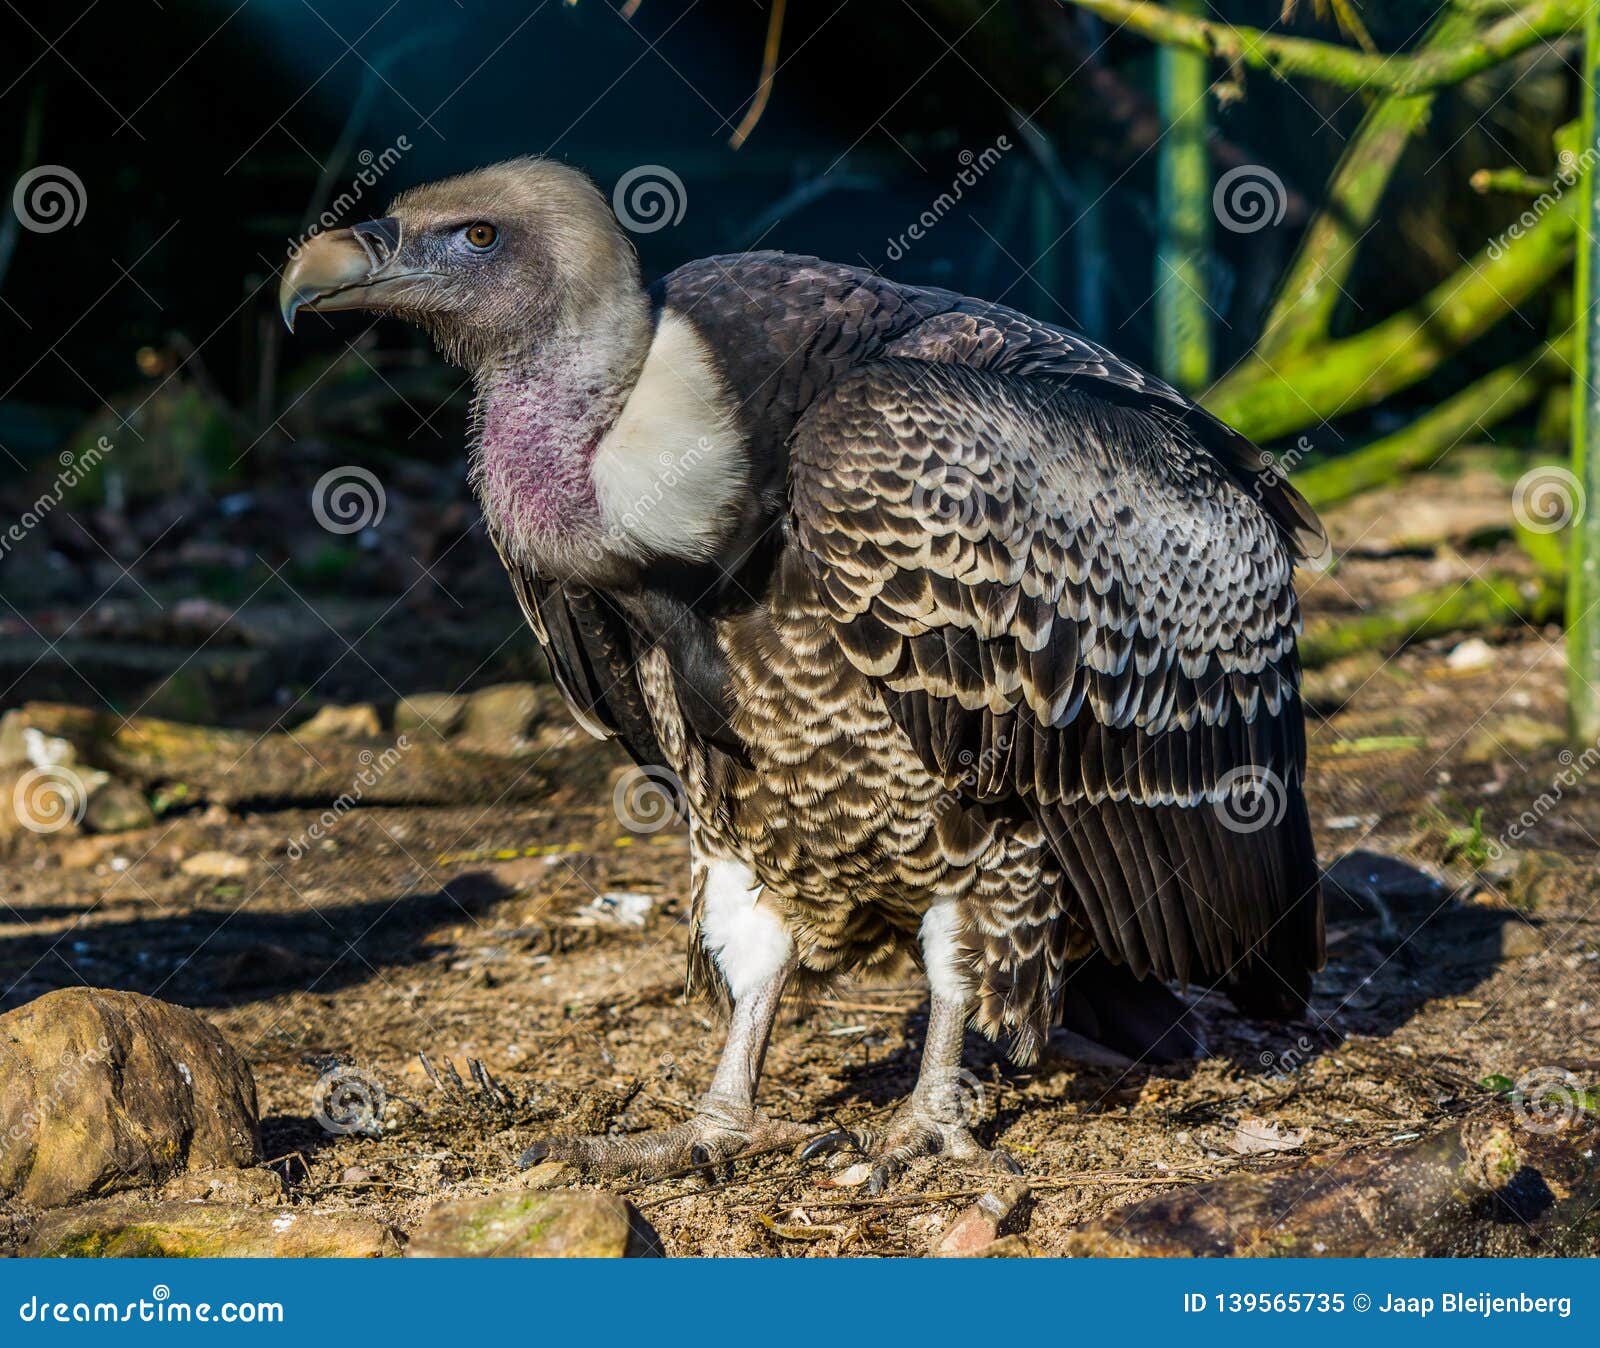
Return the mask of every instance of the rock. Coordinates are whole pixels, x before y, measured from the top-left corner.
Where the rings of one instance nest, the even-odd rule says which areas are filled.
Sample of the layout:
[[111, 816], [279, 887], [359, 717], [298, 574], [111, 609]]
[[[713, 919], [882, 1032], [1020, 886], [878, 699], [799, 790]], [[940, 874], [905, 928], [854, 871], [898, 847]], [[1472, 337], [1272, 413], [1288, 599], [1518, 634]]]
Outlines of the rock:
[[186, 639], [200, 645], [231, 637], [239, 642], [247, 639], [244, 633], [238, 630], [238, 614], [213, 600], [200, 596], [181, 599], [170, 614], [170, 624], [175, 638], [181, 641]]
[[79, 834], [86, 796], [71, 771], [43, 774], [38, 769], [28, 767], [0, 772], [0, 838], [21, 837], [28, 833], [53, 835], [60, 840], [72, 839]]
[[467, 698], [460, 729], [460, 738], [471, 746], [488, 752], [509, 753], [525, 746], [538, 719], [540, 700], [532, 684], [507, 684], [482, 689]]
[[56, 852], [60, 865], [65, 869], [91, 869], [107, 861], [123, 843], [115, 836], [91, 836], [73, 839], [62, 845]]
[[1494, 663], [1494, 651], [1481, 637], [1472, 637], [1462, 642], [1450, 651], [1446, 659], [1446, 665], [1452, 670], [1472, 670], [1487, 667]]
[[163, 1198], [187, 1202], [207, 1201], [240, 1204], [276, 1204], [282, 1200], [284, 1191], [283, 1178], [274, 1171], [263, 1167], [198, 1169], [180, 1174], [166, 1184], [160, 1193]]
[[369, 704], [357, 704], [350, 706], [325, 706], [295, 730], [297, 735], [315, 739], [362, 739], [377, 738], [382, 735], [381, 722], [376, 708]]
[[1380, 939], [1399, 940], [1403, 932], [1395, 914], [1409, 909], [1413, 915], [1430, 915], [1449, 893], [1446, 886], [1435, 876], [1401, 859], [1357, 848], [1339, 857], [1323, 873], [1323, 894], [1329, 921], [1377, 920]]
[[53, 991], [0, 1017], [0, 1171], [0, 1194], [48, 1208], [120, 1190], [159, 1184], [187, 1168], [236, 1168], [253, 1165], [261, 1158], [255, 1086], [248, 1068], [215, 1028], [195, 1012], [134, 993], [77, 987]]
[[248, 859], [223, 851], [204, 851], [190, 856], [182, 862], [180, 868], [183, 873], [192, 876], [221, 879], [236, 878], [248, 873], [252, 866]]
[[1256, 1117], [1249, 1117], [1241, 1120], [1227, 1143], [1230, 1150], [1237, 1154], [1246, 1156], [1276, 1153], [1298, 1149], [1305, 1142], [1306, 1130], [1283, 1130], [1279, 1123]]
[[1442, 1130], [1411, 1136], [1405, 1144], [1340, 1148], [1262, 1171], [1253, 1168], [1157, 1194], [1052, 1239], [1053, 1252], [1075, 1257], [1216, 1257], [1331, 1258], [1593, 1256], [1600, 1175], [1594, 1159], [1600, 1143], [1600, 1115], [1571, 1106], [1570, 1096], [1553, 1109], [1489, 1098]]
[[531, 1166], [520, 1172], [520, 1184], [525, 1189], [546, 1190], [568, 1187], [579, 1181], [580, 1173], [577, 1167], [567, 1162], [548, 1160]]
[[1546, 947], [1538, 927], [1514, 917], [1502, 925], [1499, 932], [1501, 957], [1505, 959], [1515, 959], [1543, 953]]
[[989, 1192], [956, 1216], [936, 1241], [933, 1252], [938, 1257], [970, 1257], [983, 1254], [1004, 1234], [1011, 1234], [1021, 1225], [1030, 1192], [1025, 1184], [1016, 1183]]
[[1022, 1235], [1009, 1235], [1001, 1238], [973, 1252], [971, 1257], [980, 1258], [1043, 1258], [1049, 1256]]
[[643, 928], [655, 903], [654, 896], [634, 891], [608, 891], [599, 895], [587, 905], [587, 911], [606, 924], [626, 927]]
[[28, 766], [29, 762], [23, 736], [26, 720], [21, 710], [13, 708], [0, 717], [0, 772]]
[[359, 1166], [349, 1166], [341, 1173], [340, 1182], [347, 1185], [358, 1185], [372, 1182], [376, 1177], [375, 1171]]
[[153, 810], [140, 792], [125, 783], [113, 779], [108, 781], [89, 798], [83, 820], [85, 827], [95, 833], [119, 833], [152, 826], [156, 821]]
[[1519, 714], [1510, 714], [1485, 720], [1468, 739], [1462, 753], [1463, 762], [1474, 764], [1502, 763], [1510, 759], [1519, 759], [1565, 744], [1567, 735], [1565, 727], [1552, 720], [1543, 720]]
[[0, 726], [0, 758], [11, 765], [0, 773], [0, 837], [23, 833], [75, 835], [84, 818], [90, 796], [108, 781], [106, 773], [79, 764], [75, 747], [68, 739], [47, 734], [28, 720], [21, 709], [7, 714]]
[[131, 1198], [113, 1198], [52, 1214], [38, 1223], [22, 1250], [28, 1257], [243, 1257], [288, 1258], [323, 1257], [356, 1258], [391, 1257], [400, 1254], [400, 1242], [394, 1230], [378, 1222], [351, 1214], [330, 1214], [228, 1203], [169, 1201], [150, 1202]]
[[431, 735], [441, 740], [448, 738], [459, 729], [466, 711], [467, 698], [461, 694], [437, 692], [417, 694], [398, 700], [394, 714], [394, 728], [397, 733], [405, 733], [415, 738], [422, 735]]
[[588, 1190], [564, 1189], [536, 1190], [520, 1189], [485, 1196], [446, 1201], [431, 1209], [411, 1236], [408, 1257], [611, 1258], [661, 1254], [659, 1238], [632, 1206], [617, 1195]]
[[1507, 901], [1514, 907], [1525, 912], [1532, 912], [1552, 903], [1558, 904], [1582, 890], [1588, 882], [1587, 871], [1562, 854], [1553, 851], [1529, 850], [1519, 855], [1507, 887]]

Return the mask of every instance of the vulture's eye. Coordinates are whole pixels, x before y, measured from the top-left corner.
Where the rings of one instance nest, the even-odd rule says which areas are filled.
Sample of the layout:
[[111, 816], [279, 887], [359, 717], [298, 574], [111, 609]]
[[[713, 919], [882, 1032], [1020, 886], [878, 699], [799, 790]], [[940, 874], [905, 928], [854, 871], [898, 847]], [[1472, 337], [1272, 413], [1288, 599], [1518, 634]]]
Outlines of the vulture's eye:
[[498, 238], [498, 231], [493, 225], [485, 222], [479, 222], [467, 226], [464, 231], [464, 236], [469, 246], [478, 251], [487, 251], [494, 246]]

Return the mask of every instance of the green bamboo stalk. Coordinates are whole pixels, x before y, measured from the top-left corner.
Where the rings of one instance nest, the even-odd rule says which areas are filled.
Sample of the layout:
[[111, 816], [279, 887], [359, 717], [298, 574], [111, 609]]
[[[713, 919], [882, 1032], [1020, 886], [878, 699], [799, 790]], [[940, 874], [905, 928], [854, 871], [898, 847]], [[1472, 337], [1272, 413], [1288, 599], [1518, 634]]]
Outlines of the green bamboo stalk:
[[1534, 46], [1581, 26], [1593, 0], [1538, 0], [1488, 25], [1475, 38], [1447, 51], [1383, 55], [1316, 40], [1272, 34], [1257, 28], [1208, 21], [1144, 0], [1068, 0], [1112, 24], [1163, 45], [1179, 47], [1237, 65], [1268, 71], [1280, 77], [1301, 76], [1347, 88], [1411, 95], [1459, 83]]
[[1505, 420], [1534, 402], [1553, 379], [1566, 372], [1570, 339], [1560, 339], [1545, 345], [1530, 357], [1486, 375], [1394, 433], [1344, 455], [1294, 472], [1294, 485], [1314, 508], [1321, 510], [1401, 477], [1431, 468], [1467, 437]]
[[[1306, 230], [1294, 260], [1284, 278], [1256, 348], [1262, 354], [1301, 348], [1326, 338], [1344, 284], [1356, 260], [1358, 242], [1371, 223], [1399, 159], [1414, 134], [1425, 124], [1432, 106], [1432, 92], [1405, 96], [1391, 95], [1375, 102], [1346, 146], [1328, 186], [1326, 202]], [[1448, 9], [1426, 35], [1419, 52], [1435, 54], [1453, 50], [1476, 31], [1477, 23], [1471, 15]]]
[[[1600, 184], [1585, 152], [1579, 159], [1581, 174], [1571, 194], [1581, 202], [1572, 307], [1579, 330], [1573, 380], [1571, 467], [1584, 495], [1573, 521], [1568, 587], [1569, 728], [1575, 744], [1600, 742], [1600, 616], [1594, 611], [1600, 603], [1600, 391], [1594, 382], [1600, 369], [1600, 319], [1593, 307], [1597, 270], [1600, 265]], [[1600, 5], [1591, 5], [1585, 26], [1584, 78], [1580, 80], [1584, 150], [1595, 145], [1600, 110]]]
[[[1208, 139], [1209, 123], [1207, 60], [1204, 56], [1164, 47], [1157, 52], [1158, 105], [1165, 131], [1158, 148], [1158, 233], [1154, 306], [1156, 364], [1161, 375], [1179, 388], [1198, 391], [1211, 381], [1211, 312], [1207, 296], [1207, 273], [1212, 221]], [[1184, 14], [1202, 13], [1203, 0], [1173, 0]]]
[[1255, 352], [1205, 395], [1203, 402], [1213, 413], [1257, 441], [1268, 440], [1377, 403], [1424, 378], [1467, 343], [1482, 334], [1558, 274], [1571, 258], [1580, 192], [1572, 190], [1550, 200], [1518, 236], [1495, 241], [1412, 306], [1348, 338], [1269, 359]]

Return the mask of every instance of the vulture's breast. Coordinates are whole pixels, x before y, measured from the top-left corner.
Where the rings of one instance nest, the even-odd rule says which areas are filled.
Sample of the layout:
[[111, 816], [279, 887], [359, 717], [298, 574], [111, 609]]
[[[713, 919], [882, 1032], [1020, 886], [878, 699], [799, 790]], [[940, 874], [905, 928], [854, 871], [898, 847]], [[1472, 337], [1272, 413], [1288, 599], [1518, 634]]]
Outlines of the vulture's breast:
[[748, 749], [748, 766], [703, 751], [670, 702], [666, 661], [658, 659], [643, 681], [669, 757], [684, 781], [700, 846], [750, 863], [798, 936], [805, 965], [818, 971], [877, 962], [908, 946], [930, 904], [944, 898], [965, 898], [1003, 861], [1015, 862], [1016, 841], [996, 835], [923, 766], [877, 693], [847, 661], [808, 580], [796, 565], [785, 565], [770, 603], [723, 624], [719, 633], [730, 675], [734, 727]]

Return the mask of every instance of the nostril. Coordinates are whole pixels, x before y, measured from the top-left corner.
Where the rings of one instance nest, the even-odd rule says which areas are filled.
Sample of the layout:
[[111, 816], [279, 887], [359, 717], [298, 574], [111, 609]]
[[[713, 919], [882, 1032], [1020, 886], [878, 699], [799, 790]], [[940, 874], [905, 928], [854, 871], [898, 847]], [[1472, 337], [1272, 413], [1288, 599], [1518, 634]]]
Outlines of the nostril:
[[361, 223], [353, 227], [351, 231], [368, 255], [374, 270], [385, 264], [398, 250], [400, 243], [401, 225], [397, 218], [387, 217]]

